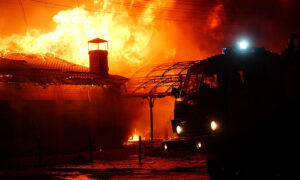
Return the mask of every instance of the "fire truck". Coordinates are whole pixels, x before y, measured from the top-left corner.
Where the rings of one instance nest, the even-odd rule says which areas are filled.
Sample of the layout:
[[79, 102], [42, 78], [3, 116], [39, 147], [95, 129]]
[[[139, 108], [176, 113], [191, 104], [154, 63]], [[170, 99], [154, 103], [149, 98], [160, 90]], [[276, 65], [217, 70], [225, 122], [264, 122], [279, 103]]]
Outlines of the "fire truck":
[[232, 47], [223, 50], [223, 53], [206, 59], [190, 67], [183, 85], [179, 88], [173, 89], [172, 92], [176, 99], [175, 104], [174, 118], [172, 125], [173, 132], [178, 134], [178, 138], [162, 142], [162, 146], [165, 151], [169, 151], [182, 148], [202, 151], [208, 154], [206, 165], [209, 172], [213, 178], [230, 179], [249, 177], [268, 177], [281, 178], [289, 168], [290, 160], [294, 159], [296, 143], [297, 121], [299, 121], [300, 103], [299, 92], [300, 44], [299, 35], [292, 35], [289, 41], [287, 49], [280, 54], [274, 53], [262, 47], [251, 47], [244, 41]]

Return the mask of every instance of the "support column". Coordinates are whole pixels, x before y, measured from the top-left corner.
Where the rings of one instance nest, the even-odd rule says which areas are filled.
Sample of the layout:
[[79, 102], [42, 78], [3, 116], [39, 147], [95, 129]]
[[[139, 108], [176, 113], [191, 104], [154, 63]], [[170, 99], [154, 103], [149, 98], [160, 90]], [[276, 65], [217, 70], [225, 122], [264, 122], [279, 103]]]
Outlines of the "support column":
[[151, 150], [153, 150], [153, 108], [155, 99], [154, 97], [150, 95], [148, 98], [150, 110], [150, 123], [151, 139]]

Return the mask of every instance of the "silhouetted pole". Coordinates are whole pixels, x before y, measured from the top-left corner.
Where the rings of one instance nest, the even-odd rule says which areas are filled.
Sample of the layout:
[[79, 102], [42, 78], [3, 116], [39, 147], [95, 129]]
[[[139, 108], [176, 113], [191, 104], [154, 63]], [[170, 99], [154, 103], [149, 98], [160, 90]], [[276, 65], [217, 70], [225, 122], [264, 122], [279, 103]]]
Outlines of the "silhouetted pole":
[[41, 146], [40, 139], [37, 140], [38, 150], [38, 165], [41, 166], [42, 162], [41, 148]]
[[95, 162], [94, 161], [93, 153], [93, 149], [92, 138], [90, 135], [89, 139], [89, 143], [90, 155], [91, 163]]
[[141, 136], [139, 136], [139, 163], [141, 163]]
[[149, 101], [150, 113], [150, 124], [151, 138], [151, 151], [153, 148], [153, 112], [154, 100], [156, 99], [151, 96], [149, 96], [148, 101]]

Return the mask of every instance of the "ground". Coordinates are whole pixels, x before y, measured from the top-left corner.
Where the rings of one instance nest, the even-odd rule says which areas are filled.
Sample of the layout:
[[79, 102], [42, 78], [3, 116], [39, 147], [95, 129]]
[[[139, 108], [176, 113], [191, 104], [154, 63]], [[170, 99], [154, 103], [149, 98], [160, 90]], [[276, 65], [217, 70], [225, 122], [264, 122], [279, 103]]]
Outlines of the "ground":
[[[164, 153], [157, 145], [154, 151], [150, 151], [147, 147], [143, 146], [142, 151], [142, 162], [139, 164], [138, 147], [137, 143], [124, 147], [115, 149], [94, 151], [94, 163], [90, 163], [90, 152], [85, 152], [80, 154], [59, 156], [53, 157], [49, 156], [43, 158], [42, 165], [38, 166], [39, 165], [25, 167], [7, 168], [0, 171], [0, 179], [209, 179], [205, 165], [205, 156], [200, 153], [202, 152], [178, 153]], [[57, 163], [53, 163], [53, 159], [61, 159]]]

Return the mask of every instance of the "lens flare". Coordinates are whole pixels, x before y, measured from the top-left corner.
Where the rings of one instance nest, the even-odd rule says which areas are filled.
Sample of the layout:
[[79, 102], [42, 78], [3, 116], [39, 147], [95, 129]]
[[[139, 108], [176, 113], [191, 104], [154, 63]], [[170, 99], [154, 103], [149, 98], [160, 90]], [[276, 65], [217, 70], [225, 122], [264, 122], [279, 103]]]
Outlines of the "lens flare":
[[243, 50], [247, 49], [249, 45], [248, 41], [244, 40], [242, 41], [241, 41], [237, 44], [239, 44], [239, 48], [242, 50]]

